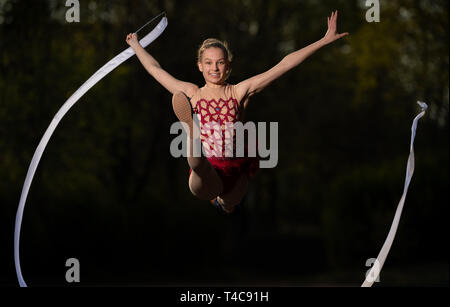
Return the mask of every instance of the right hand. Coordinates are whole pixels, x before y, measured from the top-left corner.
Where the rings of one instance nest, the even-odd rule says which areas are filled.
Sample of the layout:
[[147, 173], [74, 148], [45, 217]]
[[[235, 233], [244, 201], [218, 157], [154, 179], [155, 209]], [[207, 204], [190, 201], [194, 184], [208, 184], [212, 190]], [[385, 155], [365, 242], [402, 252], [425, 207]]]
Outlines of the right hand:
[[129, 33], [126, 38], [126, 40], [127, 44], [131, 46], [133, 48], [138, 44], [139, 44], [138, 40], [137, 35], [136, 33]]

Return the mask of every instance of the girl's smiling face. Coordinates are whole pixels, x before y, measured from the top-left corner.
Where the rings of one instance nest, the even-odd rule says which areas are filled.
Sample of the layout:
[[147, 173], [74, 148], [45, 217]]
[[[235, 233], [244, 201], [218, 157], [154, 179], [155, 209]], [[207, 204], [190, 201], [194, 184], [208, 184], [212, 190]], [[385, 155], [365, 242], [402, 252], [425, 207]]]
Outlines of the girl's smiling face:
[[214, 86], [218, 86], [223, 85], [226, 79], [229, 69], [229, 63], [222, 49], [217, 47], [212, 47], [205, 49], [202, 55], [201, 60], [198, 64], [199, 69], [202, 73], [207, 85]]

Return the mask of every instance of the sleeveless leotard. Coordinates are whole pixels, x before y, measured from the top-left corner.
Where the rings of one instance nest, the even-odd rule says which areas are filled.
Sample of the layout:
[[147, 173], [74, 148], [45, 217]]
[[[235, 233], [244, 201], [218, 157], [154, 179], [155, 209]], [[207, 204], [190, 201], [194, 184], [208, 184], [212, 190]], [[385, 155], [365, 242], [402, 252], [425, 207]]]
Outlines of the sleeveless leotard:
[[207, 159], [215, 169], [221, 178], [223, 183], [224, 188], [222, 194], [229, 192], [234, 186], [234, 184], [242, 173], [247, 173], [250, 177], [254, 175], [259, 167], [259, 161], [258, 157], [236, 157], [236, 145], [235, 132], [233, 128], [233, 124], [244, 119], [244, 111], [240, 101], [236, 98], [235, 86], [230, 84], [226, 84], [219, 88], [210, 88], [206, 86], [199, 89], [191, 98], [191, 104], [200, 124], [200, 135], [205, 154]]

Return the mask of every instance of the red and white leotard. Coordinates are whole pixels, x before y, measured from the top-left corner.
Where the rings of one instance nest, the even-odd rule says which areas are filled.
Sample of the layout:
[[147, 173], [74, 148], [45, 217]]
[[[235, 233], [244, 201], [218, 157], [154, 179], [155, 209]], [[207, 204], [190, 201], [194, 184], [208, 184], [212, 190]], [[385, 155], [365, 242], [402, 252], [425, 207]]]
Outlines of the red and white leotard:
[[191, 97], [191, 104], [200, 124], [202, 146], [208, 160], [216, 170], [222, 179], [224, 187], [223, 193], [228, 192], [242, 173], [246, 173], [252, 177], [258, 168], [259, 160], [257, 157], [236, 157], [236, 147], [235, 132], [233, 128], [233, 124], [239, 121], [243, 121], [244, 115], [244, 109], [240, 101], [236, 99], [235, 85], [226, 84], [218, 88], [210, 88], [206, 86], [199, 88], [195, 94]]

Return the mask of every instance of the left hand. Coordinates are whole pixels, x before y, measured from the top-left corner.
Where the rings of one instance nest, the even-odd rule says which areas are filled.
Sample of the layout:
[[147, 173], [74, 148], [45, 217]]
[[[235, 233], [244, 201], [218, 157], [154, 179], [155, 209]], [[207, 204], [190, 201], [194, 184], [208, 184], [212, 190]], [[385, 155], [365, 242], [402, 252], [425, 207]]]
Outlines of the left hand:
[[337, 22], [338, 12], [337, 10], [334, 12], [332, 12], [331, 17], [327, 17], [328, 23], [328, 29], [323, 39], [328, 44], [333, 42], [345, 36], [349, 35], [349, 33], [347, 32], [339, 34], [337, 30]]

